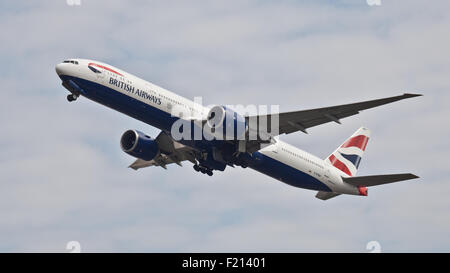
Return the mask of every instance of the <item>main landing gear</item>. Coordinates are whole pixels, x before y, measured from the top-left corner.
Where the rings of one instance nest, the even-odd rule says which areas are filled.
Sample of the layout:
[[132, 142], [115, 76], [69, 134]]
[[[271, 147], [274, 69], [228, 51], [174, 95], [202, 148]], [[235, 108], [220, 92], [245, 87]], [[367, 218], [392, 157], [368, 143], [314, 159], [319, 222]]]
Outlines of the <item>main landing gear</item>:
[[193, 167], [195, 171], [200, 172], [204, 174], [208, 174], [206, 175], [211, 176], [213, 175], [213, 173], [212, 169], [210, 169], [206, 167], [199, 165], [195, 164]]
[[67, 95], [67, 100], [70, 102], [75, 101], [78, 97], [78, 96], [74, 94], [71, 94]]

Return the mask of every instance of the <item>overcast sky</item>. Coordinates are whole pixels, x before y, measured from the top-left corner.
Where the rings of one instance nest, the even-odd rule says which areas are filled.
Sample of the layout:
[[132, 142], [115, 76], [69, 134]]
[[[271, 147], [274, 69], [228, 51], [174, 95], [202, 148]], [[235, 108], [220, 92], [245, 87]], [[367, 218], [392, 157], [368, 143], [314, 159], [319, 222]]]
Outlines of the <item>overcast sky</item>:
[[[0, 251], [64, 252], [68, 241], [79, 240], [83, 251], [206, 252], [283, 252], [367, 252], [366, 243], [374, 240], [380, 243], [383, 252], [418, 251], [450, 251], [450, 175], [448, 159], [450, 132], [449, 126], [450, 26], [450, 1], [382, 0], [382, 6], [368, 6], [366, 0], [314, 1], [108, 1], [81, 0], [80, 6], [69, 6], [66, 0], [21, 1], [5, 0], [0, 2], [0, 76], [2, 97], [0, 104]], [[54, 70], [56, 64], [69, 57], [91, 58], [108, 63], [191, 99], [201, 95], [205, 104], [249, 104], [280, 105], [281, 112], [341, 104], [411, 92], [425, 95], [367, 111], [344, 120], [342, 125], [330, 123], [310, 129], [308, 136], [300, 132], [280, 138], [323, 159], [362, 125], [371, 128], [372, 134], [359, 170], [358, 175], [410, 172], [420, 175], [420, 179], [372, 188], [368, 197], [340, 196], [325, 202], [314, 198], [315, 192], [292, 187], [249, 169], [229, 168], [210, 177], [196, 173], [189, 162], [184, 167], [150, 168], [134, 171], [126, 167], [135, 159], [120, 151], [119, 138], [126, 129], [137, 129], [155, 137], [159, 130], [83, 98], [69, 104], [65, 98], [67, 94]]]

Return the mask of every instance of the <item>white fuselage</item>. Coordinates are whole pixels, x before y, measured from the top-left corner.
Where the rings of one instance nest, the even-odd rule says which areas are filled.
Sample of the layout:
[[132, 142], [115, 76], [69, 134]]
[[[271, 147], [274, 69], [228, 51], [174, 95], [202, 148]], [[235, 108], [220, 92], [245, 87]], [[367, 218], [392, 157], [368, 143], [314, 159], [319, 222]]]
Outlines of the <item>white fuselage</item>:
[[[185, 98], [158, 86], [112, 66], [94, 60], [76, 59], [72, 59], [78, 63], [61, 63], [57, 65], [56, 70], [60, 77], [68, 76], [67, 80], [74, 79], [80, 79], [106, 87], [147, 105], [152, 110], [156, 109], [164, 113], [177, 116], [178, 118], [193, 119], [201, 120], [206, 118], [210, 108]], [[347, 177], [347, 174], [335, 168], [325, 161], [300, 149], [279, 140], [276, 140], [275, 144], [269, 145], [257, 152], [275, 161], [290, 167], [302, 173], [307, 177], [311, 177], [313, 182], [316, 181], [322, 183], [332, 191], [338, 193], [359, 195], [358, 188], [343, 182], [342, 177]], [[277, 172], [255, 168], [258, 170], [284, 182], [284, 177], [278, 177]], [[162, 124], [150, 124], [161, 129]], [[119, 111], [129, 114], [124, 108]], [[174, 107], [182, 110], [173, 112]], [[96, 101], [102, 103], [101, 99], [96, 98]], [[104, 104], [111, 107], [106, 101]], [[101, 71], [97, 73], [92, 70]], [[182, 111], [182, 115], [177, 113]]]

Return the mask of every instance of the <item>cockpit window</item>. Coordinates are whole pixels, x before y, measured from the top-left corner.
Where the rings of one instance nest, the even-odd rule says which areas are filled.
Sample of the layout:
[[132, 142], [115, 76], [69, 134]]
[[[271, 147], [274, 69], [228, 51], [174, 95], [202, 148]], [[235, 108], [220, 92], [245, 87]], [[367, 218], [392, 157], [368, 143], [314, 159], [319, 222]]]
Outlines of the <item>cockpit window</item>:
[[78, 65], [78, 61], [70, 60], [64, 60], [63, 63], [71, 63], [77, 65]]

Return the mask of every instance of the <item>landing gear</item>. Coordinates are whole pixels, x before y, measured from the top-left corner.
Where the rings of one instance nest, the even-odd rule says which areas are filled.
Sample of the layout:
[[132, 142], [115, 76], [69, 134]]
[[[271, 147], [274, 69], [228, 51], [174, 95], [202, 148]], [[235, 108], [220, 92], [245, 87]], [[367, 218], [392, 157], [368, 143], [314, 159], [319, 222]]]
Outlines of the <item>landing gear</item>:
[[193, 167], [195, 171], [199, 172], [200, 171], [200, 167], [198, 165], [194, 165]]
[[71, 94], [67, 95], [67, 100], [70, 102], [75, 101], [78, 97], [78, 96], [74, 94]]
[[200, 172], [204, 174], [208, 174], [206, 175], [211, 176], [213, 175], [213, 173], [212, 169], [207, 168], [207, 167], [195, 164], [193, 167], [195, 171]]

